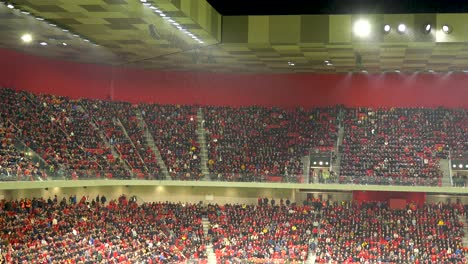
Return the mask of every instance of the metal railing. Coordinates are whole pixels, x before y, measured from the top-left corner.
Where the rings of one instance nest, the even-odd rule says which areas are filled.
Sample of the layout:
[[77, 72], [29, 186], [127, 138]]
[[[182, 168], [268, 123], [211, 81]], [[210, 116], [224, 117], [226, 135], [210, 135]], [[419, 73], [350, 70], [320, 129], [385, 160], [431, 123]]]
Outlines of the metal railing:
[[[337, 184], [363, 186], [371, 185], [390, 186], [420, 186], [435, 187], [442, 186], [441, 183], [442, 178], [414, 177], [400, 177], [392, 178], [388, 177], [366, 176], [357, 177], [345, 176], [338, 176], [331, 174], [326, 177], [310, 177], [310, 179], [305, 175], [263, 175], [231, 173], [210, 173], [208, 179], [203, 179], [204, 180], [215, 182], [241, 182], [264, 183], [291, 183], [319, 185]], [[42, 181], [65, 180], [75, 181], [84, 180], [150, 180], [194, 181], [201, 180], [203, 178], [194, 174], [190, 176], [187, 174], [171, 175], [170, 179], [166, 178], [163, 172], [148, 174], [141, 173], [140, 176], [133, 176], [124, 170], [112, 171], [114, 170], [104, 170], [96, 171], [56, 168], [52, 171], [45, 169], [41, 169], [34, 173], [26, 175], [22, 171], [19, 175], [15, 169], [0, 168], [0, 181]], [[463, 188], [467, 186], [467, 178], [454, 178], [454, 183], [453, 187]]]

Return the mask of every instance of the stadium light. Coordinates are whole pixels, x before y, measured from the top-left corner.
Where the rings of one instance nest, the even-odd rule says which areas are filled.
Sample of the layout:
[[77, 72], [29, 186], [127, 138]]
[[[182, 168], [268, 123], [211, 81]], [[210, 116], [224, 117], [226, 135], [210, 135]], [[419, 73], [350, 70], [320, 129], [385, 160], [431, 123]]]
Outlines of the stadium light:
[[385, 24], [383, 30], [384, 28], [384, 33], [386, 34], [390, 33], [391, 29], [391, 26], [389, 24]]
[[430, 33], [432, 28], [431, 23], [430, 25], [429, 23], [425, 25], [424, 28], [423, 32], [426, 34]]
[[32, 40], [32, 35], [30, 34], [25, 34], [21, 36], [21, 40], [25, 43], [30, 43]]
[[[36, 16], [35, 15], [23, 10], [20, 8], [16, 7], [11, 3], [5, 3], [5, 1], [3, 1], [7, 8], [20, 12], [21, 14], [29, 16], [39, 21], [44, 21], [42, 22], [47, 23], [48, 26], [57, 28], [62, 31], [65, 32], [69, 32], [69, 30], [60, 28], [57, 24], [45, 20], [44, 18]], [[21, 36], [22, 41], [26, 43], [28, 43], [32, 41], [32, 37], [30, 34], [26, 34]], [[40, 45], [45, 46], [49, 44], [46, 42], [39, 42]], [[78, 35], [74, 35], [74, 36], [79, 37]], [[55, 39], [51, 39], [49, 40], [53, 40]]]
[[452, 27], [446, 24], [442, 26], [442, 31], [447, 34], [450, 34], [452, 31]]
[[406, 25], [404, 24], [399, 24], [397, 29], [400, 34], [404, 34], [406, 31]]
[[463, 164], [459, 164], [459, 168], [463, 168]]
[[456, 164], [453, 164], [452, 167], [455, 168], [456, 168]]
[[354, 33], [358, 36], [363, 38], [369, 36], [371, 29], [370, 23], [366, 20], [359, 20], [355, 22], [354, 27]]

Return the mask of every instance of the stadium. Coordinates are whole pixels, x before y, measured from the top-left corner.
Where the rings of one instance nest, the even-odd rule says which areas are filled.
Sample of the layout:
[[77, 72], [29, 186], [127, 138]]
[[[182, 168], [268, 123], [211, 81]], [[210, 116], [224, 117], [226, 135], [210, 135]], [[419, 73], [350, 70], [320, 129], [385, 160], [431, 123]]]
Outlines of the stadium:
[[468, 263], [468, 8], [460, 1], [349, 0], [331, 1], [107, 0], [0, 0], [0, 263], [77, 264], [106, 263], [176, 264], [285, 263]]

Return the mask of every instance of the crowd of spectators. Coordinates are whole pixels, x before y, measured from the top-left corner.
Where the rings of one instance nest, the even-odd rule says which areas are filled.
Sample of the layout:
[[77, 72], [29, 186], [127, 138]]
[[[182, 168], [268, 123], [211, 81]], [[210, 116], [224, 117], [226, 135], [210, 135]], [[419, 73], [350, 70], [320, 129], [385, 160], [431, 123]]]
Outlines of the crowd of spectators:
[[0, 235], [1, 239], [0, 252], [3, 263], [129, 263], [185, 263], [192, 259], [206, 259], [203, 230], [201, 224], [201, 208], [200, 204], [162, 203], [146, 203], [139, 205], [133, 200], [122, 196], [117, 200], [106, 202], [105, 197], [99, 197], [94, 198], [82, 197], [79, 201], [74, 197], [60, 199], [56, 196], [48, 199], [25, 199], [0, 203]]
[[361, 108], [353, 108], [346, 111], [344, 136], [340, 178], [340, 182], [351, 182], [359, 184], [427, 185], [437, 186], [441, 185], [442, 173], [438, 163], [441, 158], [447, 158], [450, 148], [446, 139], [447, 135], [446, 127], [451, 122], [443, 122], [447, 116], [445, 109], [415, 109], [399, 108], [383, 109]]
[[149, 129], [165, 163], [168, 168], [168, 172], [173, 180], [197, 180], [202, 178], [201, 167], [200, 147], [197, 141], [197, 106], [144, 104], [140, 106], [142, 115]]
[[363, 203], [344, 202], [331, 204], [322, 208], [321, 212], [320, 229], [313, 247], [316, 253], [316, 262], [321, 263], [445, 263], [466, 263], [465, 253], [467, 249], [463, 247], [463, 225], [459, 218], [464, 215], [464, 208], [461, 203], [449, 204], [427, 204], [419, 208], [413, 204], [409, 204], [405, 209], [390, 209], [387, 202], [367, 202]]
[[132, 105], [131, 109], [127, 110], [124, 117], [123, 115], [119, 117], [135, 147], [139, 153], [140, 157], [142, 158], [150, 178], [157, 179], [163, 179], [163, 174], [160, 166], [154, 152], [148, 144], [146, 144], [147, 140], [145, 139], [144, 126], [141, 121], [137, 116], [137, 112], [140, 111], [137, 105]]
[[305, 261], [309, 253], [309, 244], [313, 228], [313, 222], [317, 220], [317, 214], [308, 206], [297, 206], [294, 204], [286, 204], [281, 200], [277, 205], [274, 199], [269, 204], [267, 199], [265, 203], [259, 202], [259, 205], [250, 205], [228, 204], [223, 206], [217, 205], [209, 205], [207, 211], [211, 226], [208, 232], [209, 240], [213, 245], [213, 248], [217, 258], [222, 263], [233, 263], [228, 261], [262, 259], [270, 260], [275, 259], [298, 261]]
[[[218, 263], [302, 263], [314, 255], [316, 263], [444, 263], [459, 264], [466, 263], [462, 217], [466, 214], [466, 206], [458, 201], [450, 204], [436, 203], [418, 205], [410, 202], [404, 208], [391, 208], [387, 202], [362, 202], [350, 201], [334, 202], [317, 198], [311, 198], [298, 205], [289, 201], [259, 198], [258, 205], [236, 204], [195, 204], [156, 202], [138, 204], [136, 198], [122, 195], [118, 199], [108, 201], [103, 195], [93, 198], [86, 196], [54, 197], [0, 201], [0, 262], [11, 263], [206, 263], [208, 248], [212, 247]], [[209, 228], [205, 237], [201, 220], [206, 216], [209, 221]]]
[[86, 178], [90, 177], [107, 178], [129, 178], [130, 174], [123, 165], [120, 157], [115, 157], [112, 153], [110, 146], [106, 145], [104, 140], [99, 133], [99, 128], [96, 123], [96, 118], [84, 109], [91, 102], [87, 100], [71, 100], [68, 98], [49, 95], [36, 96], [36, 98], [42, 106], [42, 110], [50, 112], [52, 121], [57, 124], [62, 131], [67, 134], [67, 139], [75, 144], [75, 148], [81, 149], [85, 155], [76, 164], [75, 162], [66, 164], [72, 172], [74, 178]]
[[[339, 122], [344, 126], [343, 141], [339, 149], [341, 153], [340, 173], [335, 176], [335, 170], [318, 182], [334, 182], [360, 184], [421, 185], [439, 186], [442, 182], [442, 171], [438, 161], [449, 158], [462, 161], [468, 161], [468, 112], [460, 109], [428, 108], [351, 108], [335, 107], [304, 109], [290, 109], [252, 106], [248, 107], [201, 107], [204, 118], [201, 122], [207, 138], [207, 166], [212, 180], [235, 181], [253, 181], [304, 182], [303, 157], [310, 153], [334, 153], [337, 142]], [[4, 138], [1, 171], [6, 175], [19, 175], [19, 179], [33, 179], [42, 175], [45, 179], [60, 176], [76, 179], [92, 177], [109, 178], [119, 178], [164, 179], [163, 174], [158, 162], [164, 162], [172, 179], [179, 180], [198, 180], [202, 178], [200, 148], [197, 133], [198, 122], [197, 115], [198, 106], [143, 104], [133, 105], [128, 103], [99, 100], [78, 100], [52, 95], [36, 95], [28, 92], [0, 89], [0, 99]], [[11, 144], [18, 141], [22, 142], [45, 161], [41, 166], [29, 163], [30, 158]], [[163, 161], [158, 161], [154, 152], [147, 142], [144, 128], [146, 124]]]
[[119, 154], [119, 157], [129, 165], [135, 177], [139, 179], [143, 178], [152, 179], [160, 179], [161, 172], [156, 160], [155, 155], [151, 149], [143, 147], [141, 128], [138, 127], [135, 118], [134, 108], [130, 103], [95, 100], [93, 101], [85, 100], [81, 103], [94, 119], [97, 125], [105, 134], [106, 139], [112, 147], [114, 147]]
[[456, 172], [453, 176], [453, 185], [459, 187], [468, 187], [468, 172]]
[[0, 181], [8, 181], [27, 180], [34, 181], [34, 180], [44, 176], [42, 171], [39, 168], [39, 164], [33, 162], [30, 156], [23, 151], [20, 151], [15, 148], [16, 129], [12, 123], [7, 119], [3, 113], [0, 113]]
[[451, 110], [445, 109], [441, 117], [442, 119], [443, 128], [446, 144], [450, 147], [451, 151], [450, 155], [452, 159], [457, 160], [468, 161], [468, 111], [459, 109]]
[[8, 89], [0, 89], [1, 110], [3, 115], [15, 126], [17, 139], [21, 140], [28, 146], [36, 151], [50, 165], [46, 170], [46, 174], [54, 174], [64, 164], [74, 162], [78, 163], [81, 157], [85, 157], [84, 153], [79, 149], [75, 147], [73, 142], [67, 139], [66, 135], [53, 121], [55, 119], [49, 112], [42, 108], [39, 102], [37, 102], [35, 97], [28, 93], [15, 91]]
[[213, 178], [218, 180], [249, 181], [261, 181], [276, 176], [285, 181], [297, 180], [297, 176], [302, 174], [303, 170], [302, 157], [308, 154], [311, 149], [322, 151], [331, 151], [336, 143], [337, 135], [337, 108], [318, 108], [307, 110], [300, 108], [294, 109], [270, 108], [253, 106], [240, 108], [228, 107], [204, 107], [205, 128], [208, 140], [208, 166]]

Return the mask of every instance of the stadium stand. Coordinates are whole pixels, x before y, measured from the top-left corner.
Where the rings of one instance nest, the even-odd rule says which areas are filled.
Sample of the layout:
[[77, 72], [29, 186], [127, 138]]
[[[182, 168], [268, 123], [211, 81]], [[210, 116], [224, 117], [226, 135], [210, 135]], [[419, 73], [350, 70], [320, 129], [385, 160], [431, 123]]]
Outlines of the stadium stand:
[[286, 259], [298, 261], [305, 261], [308, 255], [313, 221], [316, 219], [310, 207], [306, 206], [286, 206], [282, 204], [279, 206], [272, 206], [269, 204], [263, 204], [258, 206], [246, 205], [242, 205], [208, 206], [208, 212], [209, 218], [212, 224], [209, 234], [218, 260], [222, 263], [234, 259]]
[[360, 204], [343, 202], [324, 206], [321, 213], [320, 231], [318, 235], [316, 251], [318, 263], [370, 263], [466, 263], [463, 245], [463, 225], [459, 219], [464, 213], [463, 204], [425, 204], [421, 209], [410, 203], [405, 209], [390, 209], [389, 204], [378, 202], [369, 202]]
[[[439, 161], [454, 157], [460, 160], [466, 160], [468, 151], [468, 115], [466, 110], [437, 108], [344, 108], [340, 106], [323, 108], [301, 109], [290, 109], [274, 107], [214, 107], [202, 106], [203, 122], [207, 137], [208, 165], [211, 180], [236, 181], [306, 182], [303, 159], [311, 153], [324, 153], [335, 159], [335, 150], [340, 150], [339, 178], [332, 172], [333, 177], [318, 182], [333, 182], [359, 184], [411, 185], [440, 186], [443, 179]], [[36, 95], [27, 92], [1, 88], [2, 117], [4, 125], [3, 133], [10, 138], [4, 147], [13, 150], [12, 141], [22, 142], [41, 157], [47, 166], [28, 163], [25, 153], [17, 150], [11, 152], [9, 169], [4, 169], [7, 176], [23, 180], [34, 180], [35, 177], [18, 177], [12, 168], [21, 168], [49, 179], [56, 177], [71, 179], [95, 178], [142, 179], [165, 179], [153, 148], [148, 145], [140, 123], [144, 122], [160, 153], [163, 164], [168, 168], [170, 180], [199, 180], [204, 178], [201, 168], [200, 146], [197, 135], [197, 106], [142, 104], [83, 99], [77, 100], [51, 95]], [[465, 186], [464, 182], [455, 173], [455, 186]], [[338, 131], [342, 128], [342, 144], [338, 146]], [[19, 158], [24, 164], [13, 164]], [[313, 169], [311, 178], [318, 169]]]
[[0, 176], [2, 181], [30, 180], [34, 180], [35, 178], [43, 176], [38, 164], [33, 162], [30, 157], [26, 153], [19, 151], [15, 148], [15, 139], [16, 129], [5, 116], [3, 112], [0, 115], [0, 137], [1, 141], [0, 152]]
[[200, 165], [201, 160], [199, 147], [197, 141], [196, 131], [197, 123], [197, 107], [193, 106], [167, 105], [146, 104], [141, 106], [143, 116], [152, 134], [158, 148], [168, 168], [171, 177], [175, 180], [197, 180], [202, 177]]
[[157, 179], [160, 171], [159, 167], [152, 152], [142, 146], [142, 133], [136, 124], [134, 109], [131, 104], [118, 102], [118, 103], [94, 100], [95, 101], [85, 101], [86, 108], [90, 115], [94, 117], [98, 126], [105, 134], [106, 139], [110, 145], [114, 147], [118, 153], [120, 158], [124, 160], [130, 167], [135, 177], [139, 179], [144, 178], [148, 178]]
[[[0, 202], [1, 252], [2, 260], [7, 263], [207, 263], [207, 248], [213, 247], [218, 263], [296, 263], [301, 263], [314, 255], [316, 263], [466, 263], [463, 245], [463, 225], [460, 219], [466, 213], [462, 203], [447, 204], [443, 203], [418, 205], [410, 203], [403, 209], [391, 208], [386, 202], [335, 202], [310, 198], [301, 205], [282, 200], [278, 201], [261, 198], [258, 205], [234, 204], [195, 204], [156, 202], [138, 204], [134, 198], [122, 196], [107, 203], [105, 196], [90, 197], [84, 196], [77, 200], [77, 196], [24, 199]], [[211, 224], [205, 236], [201, 219], [206, 216]]]
[[467, 133], [467, 111], [439, 109], [417, 109], [399, 108], [385, 109], [357, 108], [355, 109], [348, 109], [345, 120], [345, 137], [343, 143], [343, 152], [341, 166], [341, 181], [362, 184], [420, 185], [429, 185], [434, 186], [441, 185], [442, 173], [439, 166], [439, 159], [447, 159], [451, 149], [456, 156], [466, 152], [468, 144]]
[[[60, 201], [57, 197], [46, 199], [23, 199], [19, 201], [2, 201], [0, 214], [4, 220], [0, 222], [2, 243], [1, 248], [1, 254], [5, 263], [185, 263], [186, 259], [205, 259], [204, 238], [200, 217], [202, 208], [198, 205], [187, 205], [168, 203], [151, 203], [139, 205], [124, 196], [106, 203], [105, 198], [97, 196], [95, 200], [83, 196], [78, 202], [76, 197], [64, 198]], [[206, 261], [201, 261], [197, 263], [206, 263]]]
[[307, 155], [311, 149], [318, 149], [322, 151], [331, 151], [337, 139], [336, 108], [319, 108], [310, 110], [298, 109], [289, 110], [278, 108], [250, 107], [241, 108], [223, 107], [207, 107], [204, 114], [205, 118], [205, 126], [210, 139], [208, 144], [209, 154], [209, 167], [213, 179], [233, 181], [282, 181], [284, 177], [289, 181], [301, 181], [297, 177], [303, 174], [303, 164], [301, 158]]

